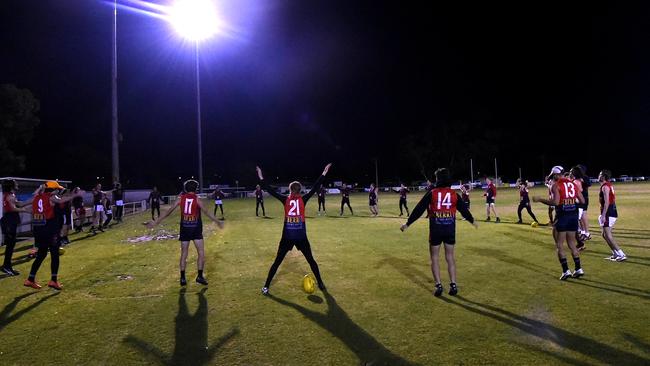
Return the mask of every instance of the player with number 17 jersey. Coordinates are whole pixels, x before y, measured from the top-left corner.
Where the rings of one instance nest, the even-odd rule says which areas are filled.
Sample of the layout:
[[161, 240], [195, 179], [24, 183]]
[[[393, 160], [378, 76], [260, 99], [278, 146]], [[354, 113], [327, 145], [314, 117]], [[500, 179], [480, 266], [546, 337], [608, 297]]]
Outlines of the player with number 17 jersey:
[[202, 224], [200, 208], [198, 206], [198, 197], [195, 192], [185, 192], [180, 195], [181, 218], [180, 223], [180, 230], [179, 241], [187, 241], [203, 239], [202, 230]]

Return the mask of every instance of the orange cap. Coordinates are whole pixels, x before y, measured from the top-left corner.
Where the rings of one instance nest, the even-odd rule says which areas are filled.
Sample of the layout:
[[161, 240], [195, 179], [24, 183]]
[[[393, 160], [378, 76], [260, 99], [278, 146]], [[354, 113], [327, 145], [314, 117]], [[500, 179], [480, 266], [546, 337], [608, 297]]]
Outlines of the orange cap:
[[45, 185], [45, 188], [56, 189], [63, 189], [66, 188], [62, 186], [56, 181], [47, 181]]

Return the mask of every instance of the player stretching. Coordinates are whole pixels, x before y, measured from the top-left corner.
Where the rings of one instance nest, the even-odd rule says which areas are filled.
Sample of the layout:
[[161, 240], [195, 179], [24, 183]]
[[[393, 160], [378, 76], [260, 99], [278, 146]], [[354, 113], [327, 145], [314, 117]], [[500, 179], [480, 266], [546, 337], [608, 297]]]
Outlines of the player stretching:
[[599, 196], [601, 214], [598, 219], [599, 224], [602, 228], [602, 235], [612, 251], [612, 256], [605, 258], [614, 261], [624, 261], [627, 259], [626, 255], [621, 249], [614, 239], [612, 230], [618, 216], [615, 200], [615, 192], [610, 180], [611, 178], [611, 171], [604, 169], [599, 174], [598, 180], [601, 184]]
[[18, 186], [14, 179], [2, 180], [3, 204], [3, 215], [0, 221], [2, 232], [4, 239], [5, 251], [3, 264], [0, 270], [10, 276], [16, 276], [21, 273], [12, 268], [12, 258], [17, 238], [17, 228], [20, 223], [20, 212], [30, 212], [29, 208], [22, 206], [29, 205], [32, 201], [24, 202], [18, 202], [15, 194], [18, 190]]
[[331, 164], [327, 164], [322, 173], [309, 192], [303, 196], [300, 193], [303, 187], [299, 182], [295, 181], [290, 184], [290, 195], [286, 196], [278, 193], [266, 184], [263, 177], [262, 171], [258, 166], [256, 169], [260, 184], [266, 191], [281, 202], [284, 206], [285, 216], [283, 230], [276, 257], [269, 271], [266, 281], [262, 290], [262, 294], [268, 294], [271, 282], [279, 267], [287, 253], [292, 250], [294, 246], [303, 254], [316, 278], [318, 285], [321, 290], [326, 290], [325, 286], [321, 278], [318, 265], [312, 254], [310, 243], [307, 237], [305, 215], [305, 208], [308, 201], [311, 197], [315, 193], [327, 174]]
[[322, 208], [323, 214], [327, 215], [326, 214], [325, 203], [325, 197], [327, 193], [327, 189], [321, 184], [317, 194], [318, 206], [318, 214], [320, 217], [321, 213], [321, 206]]
[[51, 278], [47, 286], [61, 291], [62, 286], [58, 280], [59, 258], [59, 247], [57, 240], [59, 233], [59, 225], [54, 210], [55, 205], [69, 201], [77, 196], [81, 196], [83, 192], [79, 190], [75, 193], [59, 197], [54, 191], [64, 189], [57, 181], [49, 181], [42, 186], [42, 190], [34, 197], [32, 204], [32, 210], [33, 218], [32, 222], [35, 245], [38, 249], [36, 256], [31, 268], [29, 276], [24, 282], [24, 286], [36, 289], [42, 288], [35, 280], [36, 275], [43, 261], [46, 257], [49, 250], [51, 256]]
[[353, 210], [350, 204], [350, 188], [344, 183], [342, 183], [341, 190], [341, 196], [342, 200], [341, 201], [340, 216], [342, 216], [344, 212], [344, 206], [346, 203], [349, 209], [350, 209], [351, 215], [354, 215]]
[[[578, 235], [581, 242], [583, 242], [591, 239], [591, 235], [589, 232], [589, 225], [587, 213], [589, 202], [588, 189], [591, 185], [590, 179], [586, 174], [586, 167], [583, 165], [577, 165], [570, 170], [571, 176], [574, 180], [580, 182], [585, 203], [579, 206], [579, 215], [580, 231]], [[584, 249], [584, 243], [583, 246], [578, 245], [579, 249]]]
[[263, 190], [261, 189], [260, 185], [256, 185], [255, 195], [256, 199], [256, 216], [259, 216], [259, 210], [260, 206], [261, 206], [264, 218], [265, 217], [266, 217], [265, 211], [264, 204]]
[[[545, 199], [537, 196], [533, 197], [533, 201], [542, 203], [551, 206], [555, 206], [556, 215], [556, 219], [554, 227], [554, 236], [556, 244], [557, 253], [563, 272], [559, 280], [565, 280], [572, 276], [576, 278], [584, 275], [584, 271], [581, 267], [581, 263], [578, 249], [576, 247], [576, 240], [575, 235], [578, 228], [578, 204], [584, 202], [584, 198], [573, 181], [562, 176], [563, 167], [556, 166], [552, 168], [550, 176], [553, 180], [553, 184], [551, 188], [551, 199]], [[565, 240], [572, 254], [575, 267], [573, 275], [569, 269], [563, 246]]]
[[378, 200], [378, 188], [376, 188], [374, 184], [371, 184], [369, 190], [369, 207], [370, 211], [374, 217], [378, 216], [378, 204], [377, 206]]
[[495, 199], [497, 194], [496, 187], [493, 182], [491, 178], [486, 178], [486, 182], [488, 185], [484, 194], [486, 198], [486, 211], [487, 215], [486, 222], [491, 220], [490, 214], [491, 210], [496, 218], [496, 222], [501, 222], [496, 211], [495, 204]]
[[471, 214], [458, 193], [451, 189], [451, 177], [448, 169], [442, 168], [435, 171], [436, 182], [434, 188], [426, 193], [414, 209], [413, 213], [408, 220], [400, 229], [404, 231], [427, 211], [430, 225], [429, 237], [431, 264], [431, 268], [435, 282], [434, 296], [441, 296], [444, 290], [441, 281], [439, 260], [440, 244], [445, 243], [445, 253], [450, 281], [449, 295], [456, 295], [458, 291], [456, 280], [456, 270], [454, 254], [456, 210], [458, 210], [465, 219], [473, 225], [477, 227]]
[[159, 218], [160, 216], [160, 209], [161, 193], [158, 191], [157, 186], [154, 186], [153, 189], [148, 198], [148, 202], [150, 203], [151, 210], [152, 220], [155, 220], [154, 212], [157, 212]]
[[523, 209], [525, 208], [530, 216], [533, 218], [534, 222], [539, 223], [532, 211], [530, 202], [528, 185], [529, 185], [528, 181], [519, 181], [520, 202], [517, 210], [519, 221], [516, 223], [521, 224], [523, 223], [521, 214]]
[[398, 192], [400, 197], [399, 198], [399, 203], [400, 215], [398, 216], [403, 216], [403, 207], [406, 211], [407, 215], [408, 218], [410, 215], [409, 210], [407, 204], [407, 194], [410, 192], [407, 187], [403, 184], [402, 183]]
[[183, 183], [184, 190], [173, 205], [161, 216], [159, 216], [157, 220], [147, 223], [147, 227], [151, 229], [157, 225], [170, 215], [177, 207], [181, 206], [180, 232], [179, 239], [181, 243], [180, 270], [180, 286], [186, 286], [187, 282], [185, 274], [189, 245], [190, 241], [193, 241], [198, 254], [197, 261], [198, 274], [196, 278], [196, 282], [203, 285], [208, 285], [208, 281], [204, 278], [203, 273], [205, 262], [205, 254], [202, 228], [201, 211], [207, 215], [211, 220], [216, 222], [219, 228], [223, 228], [223, 223], [215, 218], [204, 206], [196, 193], [199, 183], [194, 180], [189, 180]]
[[215, 203], [213, 216], [214, 215], [216, 216], [217, 212], [217, 208], [219, 208], [221, 212], [221, 221], [225, 218], [224, 214], [223, 205], [223, 200], [225, 196], [224, 192], [220, 190], [217, 185], [215, 190], [212, 195], [212, 199], [213, 198]]

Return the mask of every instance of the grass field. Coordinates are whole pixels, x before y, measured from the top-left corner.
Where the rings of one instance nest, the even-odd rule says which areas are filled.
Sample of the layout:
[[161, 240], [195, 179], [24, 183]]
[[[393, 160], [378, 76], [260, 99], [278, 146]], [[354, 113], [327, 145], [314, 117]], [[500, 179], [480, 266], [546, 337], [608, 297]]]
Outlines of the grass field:
[[[503, 223], [484, 223], [485, 211], [480, 191], [472, 192], [473, 213], [480, 221], [478, 231], [465, 222], [458, 222], [457, 249], [459, 296], [432, 297], [433, 282], [429, 269], [426, 219], [422, 219], [401, 234], [396, 194], [380, 194], [380, 218], [369, 218], [366, 195], [353, 196], [354, 217], [337, 215], [338, 196], [328, 198], [329, 217], [316, 217], [316, 199], [308, 204], [308, 233], [329, 293], [304, 294], [300, 279], [310, 268], [297, 250], [288, 254], [273, 283], [270, 298], [259, 293], [276, 251], [282, 224], [282, 206], [272, 198], [265, 199], [270, 219], [254, 217], [254, 200], [225, 200], [226, 229], [218, 232], [215, 224], [205, 224], [208, 289], [192, 282], [184, 292], [178, 286], [178, 241], [162, 241], [130, 245], [124, 239], [145, 234], [146, 215], [136, 216], [102, 234], [71, 243], [62, 259], [60, 278], [66, 289], [60, 292], [47, 289], [37, 291], [22, 287], [23, 278], [0, 278], [0, 365], [263, 365], [500, 364], [641, 365], [650, 363], [650, 184], [620, 184], [616, 186], [620, 218], [614, 232], [629, 259], [622, 264], [602, 259], [610, 254], [596, 227], [581, 260], [587, 275], [580, 280], [559, 281], [560, 270], [549, 228], [515, 224], [518, 197], [515, 190], [500, 190], [497, 203]], [[29, 242], [18, 244], [16, 268], [27, 274], [31, 262], [24, 261]], [[597, 225], [596, 189], [591, 190], [590, 222]], [[188, 266], [189, 279], [196, 275], [195, 252], [192, 248]], [[45, 283], [49, 276], [49, 259], [45, 261], [37, 279]], [[545, 205], [533, 206], [541, 222], [547, 221]], [[163, 227], [176, 231], [178, 219], [175, 215]], [[447, 265], [442, 262], [444, 285], [448, 289]], [[410, 208], [414, 207], [420, 194], [410, 195]], [[538, 187], [532, 194], [544, 195], [546, 190]]]

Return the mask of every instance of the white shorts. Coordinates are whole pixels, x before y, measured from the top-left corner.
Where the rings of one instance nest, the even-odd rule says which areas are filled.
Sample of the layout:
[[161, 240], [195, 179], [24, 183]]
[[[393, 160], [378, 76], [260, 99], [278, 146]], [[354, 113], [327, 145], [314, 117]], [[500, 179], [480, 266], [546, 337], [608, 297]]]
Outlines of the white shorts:
[[218, 205], [222, 205], [222, 200], [215, 200], [215, 204]]
[[110, 209], [106, 211], [107, 216], [108, 215], [112, 215], [112, 209], [111, 211]]
[[123, 206], [124, 204], [123, 200], [117, 200], [116, 202], [116, 206]]
[[604, 221], [602, 215], [599, 215], [598, 220], [600, 226], [603, 227], [608, 227], [613, 228], [617, 219], [617, 217], [608, 217], [608, 221], [606, 224]]
[[102, 205], [95, 205], [95, 209], [94, 207], [95, 212], [103, 212], [104, 210], [104, 206]]

